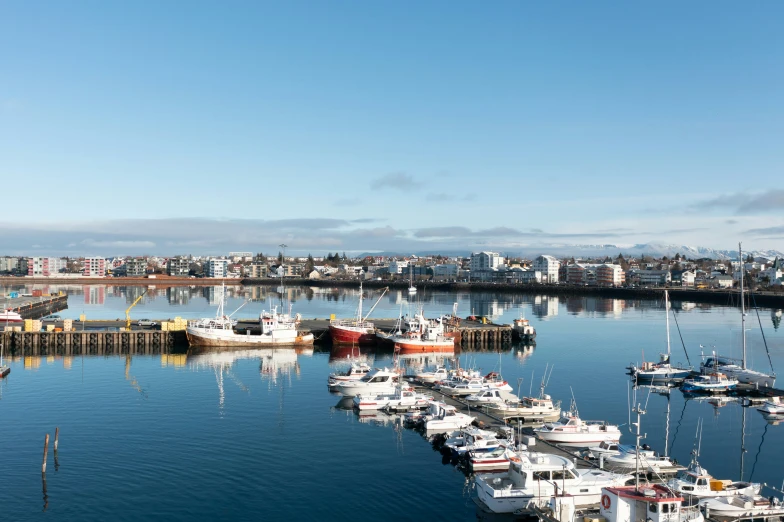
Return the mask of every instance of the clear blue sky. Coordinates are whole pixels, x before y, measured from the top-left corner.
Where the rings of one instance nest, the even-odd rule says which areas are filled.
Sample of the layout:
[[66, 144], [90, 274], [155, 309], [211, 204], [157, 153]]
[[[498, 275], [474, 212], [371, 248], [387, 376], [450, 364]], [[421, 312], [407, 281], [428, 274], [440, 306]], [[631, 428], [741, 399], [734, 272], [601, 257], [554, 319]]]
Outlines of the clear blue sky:
[[731, 248], [741, 239], [751, 248], [784, 248], [784, 4], [780, 2], [398, 2], [197, 2], [13, 1], [0, 4], [0, 171], [4, 189], [2, 223], [7, 253], [55, 254], [218, 253], [227, 250], [266, 250], [282, 242], [304, 252], [491, 247], [509, 251], [531, 245], [657, 242]]

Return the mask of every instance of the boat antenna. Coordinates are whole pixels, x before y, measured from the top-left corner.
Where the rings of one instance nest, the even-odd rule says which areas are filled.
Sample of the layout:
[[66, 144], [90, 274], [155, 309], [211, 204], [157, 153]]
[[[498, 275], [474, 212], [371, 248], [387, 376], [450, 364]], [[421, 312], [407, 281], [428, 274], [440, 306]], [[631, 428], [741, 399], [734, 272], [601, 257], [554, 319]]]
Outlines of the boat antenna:
[[630, 434], [631, 432], [631, 425], [632, 427], [631, 418], [631, 413], [632, 409], [631, 404], [631, 390], [630, 383], [627, 383], [627, 405], [628, 419], [628, 423]]
[[775, 371], [773, 367], [770, 352], [767, 344], [766, 339], [759, 314], [759, 309], [757, 305], [754, 293], [749, 292], [751, 296], [753, 303], [754, 308], [757, 316], [763, 341], [766, 351], [773, 376], [775, 376]]
[[637, 422], [633, 424], [636, 426], [635, 465], [635, 490], [639, 492], [639, 482], [640, 448], [640, 441], [647, 436], [640, 433], [641, 416], [645, 414], [645, 409], [644, 411], [638, 403], [634, 411], [637, 415]]
[[532, 396], [532, 387], [534, 379], [534, 370], [532, 370], [532, 375], [529, 388], [529, 396]]
[[687, 359], [688, 364], [692, 367], [692, 363], [690, 361], [689, 357], [688, 352], [686, 349], [685, 343], [681, 332], [679, 326], [677, 319], [677, 315], [674, 308], [673, 307], [672, 312], [673, 318], [675, 322], [678, 333]]
[[572, 403], [570, 408], [575, 416], [579, 417], [579, 413], [577, 407], [572, 387], [570, 385], [570, 391], [572, 399], [571, 400]]
[[553, 369], [554, 369], [554, 365], [553, 363], [550, 367], [549, 376], [548, 374], [547, 380], [545, 384], [545, 386], [549, 385], [549, 381], [551, 377]]

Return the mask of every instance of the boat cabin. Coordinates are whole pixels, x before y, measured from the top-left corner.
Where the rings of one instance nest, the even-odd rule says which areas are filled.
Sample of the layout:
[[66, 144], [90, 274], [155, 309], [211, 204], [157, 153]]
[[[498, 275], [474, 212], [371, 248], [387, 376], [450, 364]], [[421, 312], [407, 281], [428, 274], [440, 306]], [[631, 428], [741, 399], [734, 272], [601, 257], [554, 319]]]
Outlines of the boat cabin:
[[[634, 522], [638, 521], [655, 522], [668, 522], [674, 520], [697, 520], [701, 518], [697, 506], [691, 507], [682, 506], [683, 498], [676, 496], [665, 487], [658, 485], [647, 485], [638, 489], [634, 486], [627, 486], [603, 488], [602, 492], [600, 514], [609, 522]], [[693, 516], [684, 516], [686, 511], [694, 511]]]

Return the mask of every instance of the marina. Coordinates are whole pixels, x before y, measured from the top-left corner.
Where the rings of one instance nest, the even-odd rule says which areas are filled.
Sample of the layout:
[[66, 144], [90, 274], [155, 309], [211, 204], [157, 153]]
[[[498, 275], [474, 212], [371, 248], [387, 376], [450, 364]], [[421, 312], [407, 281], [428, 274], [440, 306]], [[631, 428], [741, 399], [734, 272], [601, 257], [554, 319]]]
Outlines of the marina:
[[[460, 327], [482, 329], [510, 326], [523, 315], [537, 331], [536, 346], [515, 342], [463, 344], [453, 353], [399, 354], [390, 344], [356, 348], [317, 340], [312, 348], [233, 348], [189, 347], [183, 330], [168, 331], [172, 318], [185, 317], [176, 324], [215, 314], [213, 306], [194, 313], [173, 306], [167, 315], [135, 308], [130, 332], [124, 320], [73, 321], [71, 332], [0, 332], [10, 373], [0, 384], [0, 403], [6, 414], [29, 419], [12, 427], [9, 436], [38, 439], [41, 424], [56, 423], [61, 431], [57, 474], [47, 472], [47, 509], [66, 513], [77, 506], [62, 495], [78, 486], [66, 474], [79, 461], [97, 475], [122, 472], [110, 460], [106, 472], [90, 456], [117, 453], [117, 447], [90, 439], [87, 426], [100, 425], [122, 443], [119, 453], [129, 458], [134, 447], [134, 466], [142, 475], [160, 468], [173, 484], [204, 480], [220, 458], [220, 469], [257, 488], [271, 488], [287, 507], [257, 504], [249, 495], [226, 512], [238, 514], [252, 508], [269, 517], [306, 512], [291, 507], [292, 493], [276, 486], [271, 476], [295, 477], [316, 491], [330, 510], [325, 519], [362, 520], [328, 499], [341, 491], [316, 479], [318, 474], [302, 474], [268, 458], [294, 446], [305, 448], [311, 466], [346, 480], [349, 475], [368, 484], [374, 482], [366, 467], [371, 461], [392, 472], [365, 496], [372, 504], [389, 510], [395, 501], [385, 491], [406, 495], [422, 507], [414, 518], [448, 515], [455, 520], [515, 519], [537, 513], [527, 501], [527, 510], [497, 514], [478, 498], [476, 474], [491, 473], [489, 484], [505, 472], [515, 455], [493, 441], [513, 441], [576, 475], [595, 470], [632, 476], [633, 459], [613, 463], [609, 456], [589, 458], [582, 448], [539, 439], [533, 429], [558, 420], [547, 408], [566, 410], [574, 393], [581, 419], [598, 419], [618, 427], [622, 447], [634, 444], [626, 396], [633, 383], [625, 373], [626, 361], [635, 360], [635, 352], [655, 353], [665, 347], [663, 304], [596, 303], [600, 313], [578, 310], [566, 301], [539, 317], [533, 304], [514, 305], [491, 321], [461, 319]], [[757, 410], [779, 390], [742, 385], [730, 396], [692, 396], [666, 386], [639, 387], [636, 399], [648, 410], [643, 419], [647, 448], [639, 476], [645, 484], [663, 484], [683, 470], [693, 448], [696, 422], [704, 423], [700, 463], [716, 477], [774, 484], [780, 474], [774, 447], [784, 441], [776, 418]], [[435, 379], [457, 364], [466, 371], [474, 370], [484, 383], [508, 383], [511, 390], [500, 395], [507, 405], [522, 397], [524, 409], [540, 408], [541, 420], [509, 413], [494, 404], [440, 392], [417, 378]], [[486, 447], [471, 441], [471, 449], [449, 448], [449, 457], [431, 432], [406, 428], [406, 413], [428, 415], [421, 401], [432, 397], [448, 413], [443, 420], [468, 418], [482, 441], [489, 432]], [[399, 395], [394, 386], [380, 394], [383, 409], [373, 409], [374, 396], [344, 397], [324, 385], [330, 375], [348, 377], [353, 363], [356, 379], [373, 374], [362, 368], [399, 368], [413, 389]], [[678, 320], [685, 344], [692, 350], [719, 338], [717, 331], [738, 321], [735, 308], [714, 306], [697, 314], [679, 313]], [[26, 510], [33, 484], [23, 476], [33, 447], [9, 458], [16, 508]], [[150, 491], [150, 499], [165, 510], [206, 510], [206, 501], [186, 492], [164, 498]], [[326, 337], [329, 319], [312, 319], [323, 303], [297, 300], [292, 307], [302, 314], [302, 327]], [[182, 465], [177, 447], [197, 448], [204, 472]], [[770, 328], [766, 333], [774, 366], [782, 359], [780, 331]], [[388, 318], [395, 305], [380, 303], [382, 317], [373, 320], [379, 328], [393, 329], [397, 320]], [[214, 437], [240, 432], [248, 441], [232, 439], [237, 448], [228, 452]], [[447, 314], [461, 297], [446, 295], [441, 308], [430, 302], [435, 315]], [[259, 319], [250, 319], [246, 304], [236, 329], [257, 327]], [[574, 509], [601, 512], [600, 494]], [[671, 455], [673, 466], [652, 468], [654, 455]], [[152, 445], [164, 458], [148, 459], [139, 444]], [[464, 422], [437, 422], [431, 430], [454, 430]], [[759, 338], [749, 331], [750, 353], [759, 353]], [[111, 412], [116, 426], [109, 428], [97, 414]], [[741, 332], [729, 330], [727, 344], [737, 345]], [[136, 317], [148, 317], [156, 326], [139, 326]], [[347, 293], [343, 311], [356, 305]], [[264, 436], [265, 450], [250, 441]], [[591, 362], [599, 352], [609, 364]], [[128, 497], [111, 487], [119, 503]], [[82, 310], [66, 310], [59, 314], [66, 318]], [[48, 399], [30, 409], [36, 396]], [[585, 379], [584, 368], [591, 368], [591, 379]], [[424, 489], [434, 502], [424, 503]], [[463, 308], [478, 308], [478, 300]], [[672, 308], [689, 308], [676, 301]], [[636, 339], [632, 349], [625, 340]], [[546, 509], [544, 498], [536, 506]], [[681, 360], [675, 349], [671, 358]]]

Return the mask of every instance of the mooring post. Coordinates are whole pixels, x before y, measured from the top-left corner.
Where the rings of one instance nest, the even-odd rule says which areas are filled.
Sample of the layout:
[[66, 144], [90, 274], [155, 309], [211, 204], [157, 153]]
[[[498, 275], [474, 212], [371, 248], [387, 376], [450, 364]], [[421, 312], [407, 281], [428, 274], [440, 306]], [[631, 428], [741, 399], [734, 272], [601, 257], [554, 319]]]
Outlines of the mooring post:
[[58, 451], [59, 431], [59, 427], [56, 427], [54, 440], [53, 447], [54, 452], [56, 452]]
[[42, 469], [42, 473], [46, 473], [47, 458], [48, 450], [49, 438], [49, 434], [47, 433], [45, 437], [45, 441], [43, 453]]

